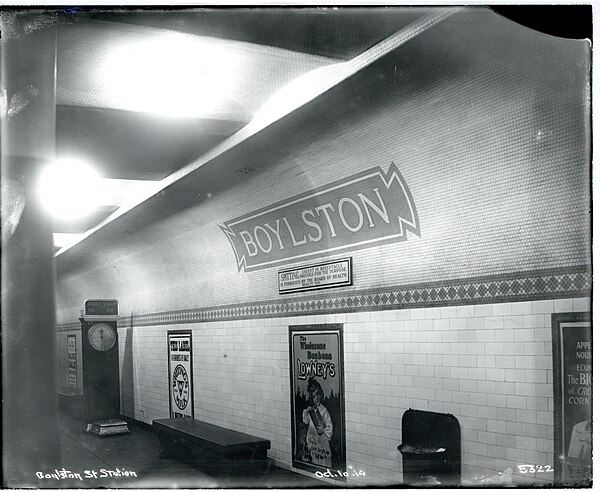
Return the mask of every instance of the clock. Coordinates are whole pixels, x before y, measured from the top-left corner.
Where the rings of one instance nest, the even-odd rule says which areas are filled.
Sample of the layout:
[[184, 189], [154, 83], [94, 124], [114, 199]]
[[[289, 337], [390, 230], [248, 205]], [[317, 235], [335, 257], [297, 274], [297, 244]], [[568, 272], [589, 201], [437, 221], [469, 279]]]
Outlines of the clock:
[[111, 349], [115, 344], [117, 336], [115, 329], [107, 323], [95, 323], [89, 330], [87, 334], [90, 345], [97, 351], [105, 352]]
[[[81, 317], [82, 363], [83, 374], [82, 381], [82, 388], [87, 410], [84, 417], [88, 424], [89, 431], [91, 424], [106, 420], [117, 419], [120, 413], [119, 344], [117, 326], [117, 316], [103, 316], [98, 314]], [[99, 434], [105, 433], [101, 428]]]

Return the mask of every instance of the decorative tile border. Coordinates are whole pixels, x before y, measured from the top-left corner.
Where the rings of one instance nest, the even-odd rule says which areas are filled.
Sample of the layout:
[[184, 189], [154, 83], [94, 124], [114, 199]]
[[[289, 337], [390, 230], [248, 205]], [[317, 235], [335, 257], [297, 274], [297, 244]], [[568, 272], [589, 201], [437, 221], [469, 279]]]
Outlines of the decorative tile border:
[[[118, 327], [167, 325], [256, 318], [284, 317], [384, 310], [393, 310], [449, 306], [511, 302], [590, 296], [592, 284], [591, 267], [584, 266], [532, 272], [524, 272], [410, 285], [351, 292], [329, 293], [307, 297], [279, 299], [268, 301], [138, 315], [123, 317], [119, 320]], [[79, 328], [78, 322], [59, 326], [60, 331]]]

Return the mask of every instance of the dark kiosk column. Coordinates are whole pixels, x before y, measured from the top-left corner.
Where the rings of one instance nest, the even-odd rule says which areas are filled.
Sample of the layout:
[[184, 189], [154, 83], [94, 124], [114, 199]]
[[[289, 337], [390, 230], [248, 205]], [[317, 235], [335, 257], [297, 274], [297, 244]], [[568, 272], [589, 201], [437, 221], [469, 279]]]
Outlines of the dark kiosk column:
[[33, 188], [40, 167], [54, 158], [55, 144], [55, 74], [56, 40], [54, 28], [48, 27], [43, 16], [30, 13], [4, 11], [1, 15], [2, 40], [1, 47], [2, 116], [1, 133], [2, 183], [2, 317], [3, 469], [4, 485], [11, 487], [35, 485], [35, 471], [51, 471], [60, 464], [60, 451], [57, 421], [56, 365], [55, 346], [56, 330], [54, 292], [53, 245], [50, 221], [36, 199]]

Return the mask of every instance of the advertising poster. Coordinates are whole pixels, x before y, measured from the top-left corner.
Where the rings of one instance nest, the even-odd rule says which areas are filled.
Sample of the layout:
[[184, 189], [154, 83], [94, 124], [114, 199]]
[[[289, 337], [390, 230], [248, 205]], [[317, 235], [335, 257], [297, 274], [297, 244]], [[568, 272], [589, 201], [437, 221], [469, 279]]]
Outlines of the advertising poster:
[[170, 331], [168, 335], [169, 379], [170, 403], [170, 417], [173, 418], [193, 417], [193, 390], [192, 367], [192, 335], [190, 331]]
[[592, 473], [592, 334], [590, 321], [583, 316], [569, 315], [555, 315], [553, 330], [553, 347], [555, 370], [555, 481], [562, 485], [587, 486], [591, 483]]
[[69, 388], [77, 388], [77, 363], [76, 340], [76, 335], [68, 335], [67, 338], [68, 368], [67, 384]]
[[293, 466], [314, 472], [318, 475], [343, 480], [346, 475], [345, 431], [342, 338], [342, 325], [318, 325], [314, 326], [290, 326], [290, 362], [292, 425], [292, 444]]

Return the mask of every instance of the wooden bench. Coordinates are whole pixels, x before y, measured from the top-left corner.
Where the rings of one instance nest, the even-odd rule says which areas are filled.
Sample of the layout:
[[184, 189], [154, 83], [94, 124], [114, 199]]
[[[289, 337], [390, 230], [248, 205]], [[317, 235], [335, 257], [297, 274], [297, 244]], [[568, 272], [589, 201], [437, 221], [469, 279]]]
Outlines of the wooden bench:
[[191, 459], [205, 464], [216, 470], [226, 469], [228, 465], [234, 465], [239, 471], [239, 465], [243, 464], [263, 470], [268, 469], [271, 461], [267, 458], [267, 451], [270, 447], [270, 441], [246, 434], [190, 418], [153, 419], [153, 428], [160, 442], [161, 447], [160, 458]]

